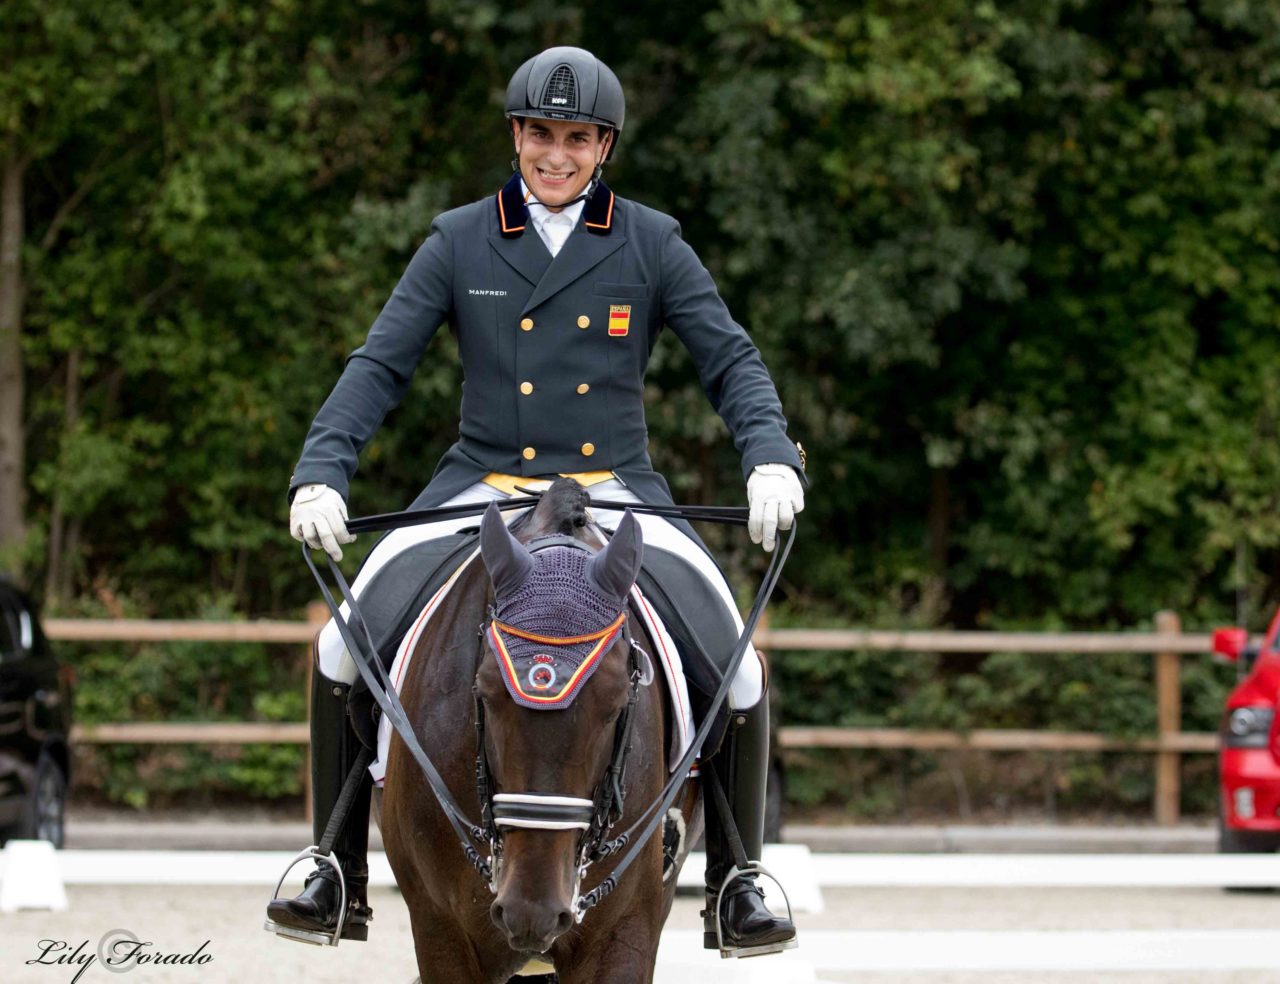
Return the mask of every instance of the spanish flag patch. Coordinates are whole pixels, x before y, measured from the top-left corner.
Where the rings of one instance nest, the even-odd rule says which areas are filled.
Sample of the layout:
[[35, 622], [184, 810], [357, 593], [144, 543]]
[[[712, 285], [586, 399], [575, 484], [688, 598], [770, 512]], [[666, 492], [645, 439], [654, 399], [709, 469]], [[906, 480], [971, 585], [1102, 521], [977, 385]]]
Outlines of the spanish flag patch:
[[608, 324], [608, 335], [620, 337], [628, 335], [631, 305], [611, 305]]

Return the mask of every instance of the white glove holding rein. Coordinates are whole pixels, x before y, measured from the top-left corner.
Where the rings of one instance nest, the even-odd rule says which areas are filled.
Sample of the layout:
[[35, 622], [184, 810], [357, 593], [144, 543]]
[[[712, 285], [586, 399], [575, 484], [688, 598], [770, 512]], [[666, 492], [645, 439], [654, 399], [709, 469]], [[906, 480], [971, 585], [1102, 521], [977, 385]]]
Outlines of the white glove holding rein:
[[756, 466], [748, 478], [747, 487], [749, 506], [748, 532], [753, 542], [762, 543], [765, 551], [771, 551], [775, 548], [777, 532], [791, 529], [795, 515], [804, 509], [803, 487], [794, 468], [786, 464], [769, 463]]
[[311, 484], [299, 487], [295, 494], [290, 513], [290, 530], [293, 537], [314, 549], [324, 549], [334, 561], [342, 560], [342, 551], [339, 545], [352, 543], [357, 538], [347, 531], [346, 522], [348, 518], [346, 503], [337, 491], [323, 484]]

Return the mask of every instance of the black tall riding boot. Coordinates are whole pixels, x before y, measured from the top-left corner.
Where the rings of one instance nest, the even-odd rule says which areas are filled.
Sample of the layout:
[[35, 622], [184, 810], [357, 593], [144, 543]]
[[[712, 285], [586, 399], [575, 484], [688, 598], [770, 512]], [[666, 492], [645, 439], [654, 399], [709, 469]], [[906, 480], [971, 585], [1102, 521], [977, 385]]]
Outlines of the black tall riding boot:
[[[721, 819], [710, 775], [703, 782], [706, 823], [706, 908], [703, 912], [705, 948], [717, 949], [716, 902], [723, 885], [723, 897], [720, 901], [720, 934], [723, 940], [722, 957], [742, 957], [762, 955], [796, 947], [796, 927], [789, 918], [775, 915], [767, 908], [755, 875], [746, 875], [724, 884], [735, 864], [733, 847]], [[762, 855], [769, 753], [769, 707], [766, 693], [751, 710], [734, 712], [722, 746], [710, 763], [723, 787], [747, 860], [757, 863]]]
[[[313, 673], [311, 701], [311, 757], [314, 844], [319, 846], [344, 785], [363, 749], [347, 718], [348, 687], [325, 678], [317, 669]], [[347, 890], [347, 913], [340, 939], [366, 941], [372, 913], [367, 902], [368, 868], [367, 864], [368, 832], [372, 779], [366, 768], [332, 849], [341, 866]], [[286, 937], [304, 942], [328, 942], [336, 927], [342, 898], [338, 876], [329, 864], [320, 864], [306, 879], [304, 890], [295, 899], [274, 899], [268, 906], [266, 928]]]

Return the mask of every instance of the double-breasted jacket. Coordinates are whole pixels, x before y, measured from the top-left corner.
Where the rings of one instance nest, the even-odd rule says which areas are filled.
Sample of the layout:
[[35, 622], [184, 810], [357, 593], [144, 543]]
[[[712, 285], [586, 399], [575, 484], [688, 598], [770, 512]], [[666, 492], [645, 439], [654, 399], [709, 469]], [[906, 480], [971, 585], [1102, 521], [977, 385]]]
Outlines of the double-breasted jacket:
[[671, 502], [669, 487], [651, 465], [643, 402], [643, 383], [647, 362], [664, 325], [689, 349], [708, 399], [726, 423], [741, 456], [744, 477], [758, 464], [779, 461], [803, 470], [798, 446], [790, 440], [776, 389], [748, 333], [732, 319], [711, 278], [670, 216], [617, 196], [599, 181], [561, 251], [553, 258], [530, 221], [516, 174], [498, 195], [440, 214], [361, 345], [350, 355], [339, 380], [313, 422], [289, 487], [322, 482], [347, 497], [359, 452], [407, 390], [412, 373], [441, 323], [450, 323], [457, 337], [464, 374], [459, 434], [411, 509], [438, 505], [491, 472], [525, 477], [610, 470], [644, 501]]

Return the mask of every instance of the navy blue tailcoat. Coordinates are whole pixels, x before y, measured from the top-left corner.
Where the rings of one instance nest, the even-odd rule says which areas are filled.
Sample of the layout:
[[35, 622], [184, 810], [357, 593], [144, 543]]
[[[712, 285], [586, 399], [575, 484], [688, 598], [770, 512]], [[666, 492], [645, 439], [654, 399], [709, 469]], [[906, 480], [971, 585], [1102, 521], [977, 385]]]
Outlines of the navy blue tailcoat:
[[554, 259], [529, 220], [516, 174], [498, 195], [438, 215], [362, 345], [350, 355], [340, 378], [315, 418], [290, 482], [290, 499], [299, 485], [322, 482], [347, 497], [359, 452], [407, 391], [412, 373], [441, 323], [450, 322], [458, 341], [464, 373], [459, 435], [410, 509], [438, 505], [491, 472], [534, 477], [609, 469], [644, 501], [671, 502], [669, 485], [651, 466], [643, 401], [643, 380], [649, 357], [664, 325], [672, 329], [691, 354], [708, 399], [726, 423], [741, 456], [744, 478], [758, 464], [779, 461], [802, 471], [799, 449], [789, 438], [776, 389], [748, 333], [732, 319], [711, 278], [670, 216], [615, 195], [600, 181], [559, 254]]

